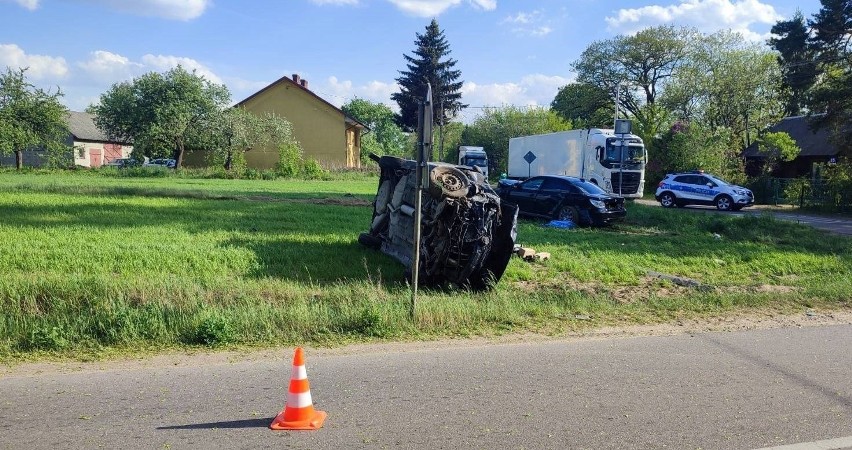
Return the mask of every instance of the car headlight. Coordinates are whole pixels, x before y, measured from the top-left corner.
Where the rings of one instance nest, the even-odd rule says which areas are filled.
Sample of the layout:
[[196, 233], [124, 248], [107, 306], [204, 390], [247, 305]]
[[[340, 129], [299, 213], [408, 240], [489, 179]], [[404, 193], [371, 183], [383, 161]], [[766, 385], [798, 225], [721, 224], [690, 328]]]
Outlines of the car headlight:
[[599, 200], [590, 200], [591, 205], [596, 208], [601, 209], [605, 209], [605, 204], [603, 201]]

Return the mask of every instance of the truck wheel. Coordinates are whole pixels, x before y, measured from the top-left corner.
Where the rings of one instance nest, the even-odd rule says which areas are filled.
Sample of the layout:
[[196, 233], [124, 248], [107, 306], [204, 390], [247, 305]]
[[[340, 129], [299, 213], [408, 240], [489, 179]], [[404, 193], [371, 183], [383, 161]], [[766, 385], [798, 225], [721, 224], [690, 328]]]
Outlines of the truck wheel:
[[572, 222], [577, 225], [580, 225], [580, 217], [578, 211], [575, 207], [568, 205], [563, 205], [559, 210], [557, 214], [557, 220], [567, 220]]
[[733, 201], [731, 197], [727, 195], [720, 195], [716, 200], [716, 206], [718, 210], [723, 211], [728, 211], [732, 209], [733, 205]]
[[660, 205], [666, 208], [671, 208], [677, 206], [678, 202], [674, 195], [669, 192], [665, 192], [660, 195]]
[[432, 189], [436, 197], [438, 193], [451, 198], [461, 198], [467, 195], [470, 185], [468, 178], [462, 171], [453, 167], [445, 166], [438, 166], [431, 170], [429, 175]]

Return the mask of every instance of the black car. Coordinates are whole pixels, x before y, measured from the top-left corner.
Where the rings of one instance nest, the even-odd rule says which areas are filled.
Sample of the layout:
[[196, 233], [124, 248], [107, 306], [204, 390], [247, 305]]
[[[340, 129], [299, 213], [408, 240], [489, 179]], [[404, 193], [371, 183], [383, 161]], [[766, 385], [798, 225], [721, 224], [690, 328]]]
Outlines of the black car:
[[581, 179], [565, 176], [537, 176], [521, 182], [507, 179], [499, 181], [497, 191], [499, 196], [508, 203], [516, 204], [519, 208], [519, 214], [536, 217], [550, 218], [560, 220], [569, 220], [579, 225], [604, 225], [613, 221], [623, 219], [626, 215], [623, 198], [611, 195], [595, 184]]

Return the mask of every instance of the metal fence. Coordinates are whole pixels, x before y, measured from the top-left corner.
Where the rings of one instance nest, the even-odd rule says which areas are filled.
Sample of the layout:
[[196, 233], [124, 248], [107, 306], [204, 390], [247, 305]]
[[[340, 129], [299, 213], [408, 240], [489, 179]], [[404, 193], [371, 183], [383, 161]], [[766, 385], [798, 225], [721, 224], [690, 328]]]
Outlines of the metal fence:
[[755, 202], [759, 204], [786, 205], [792, 205], [807, 209], [823, 211], [848, 213], [852, 212], [852, 181], [829, 182], [819, 179], [787, 178], [758, 178], [748, 182], [747, 187], [752, 190], [755, 196]]

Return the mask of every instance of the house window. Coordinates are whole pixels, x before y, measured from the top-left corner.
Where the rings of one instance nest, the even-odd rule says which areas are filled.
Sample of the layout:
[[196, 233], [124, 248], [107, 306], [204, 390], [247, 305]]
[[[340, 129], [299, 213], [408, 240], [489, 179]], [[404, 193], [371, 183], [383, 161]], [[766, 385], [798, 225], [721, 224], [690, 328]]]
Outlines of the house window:
[[77, 158], [80, 159], [84, 159], [85, 157], [85, 148], [83, 147], [77, 146], [79, 147], [76, 147], [77, 154]]

